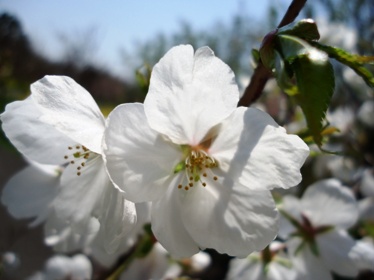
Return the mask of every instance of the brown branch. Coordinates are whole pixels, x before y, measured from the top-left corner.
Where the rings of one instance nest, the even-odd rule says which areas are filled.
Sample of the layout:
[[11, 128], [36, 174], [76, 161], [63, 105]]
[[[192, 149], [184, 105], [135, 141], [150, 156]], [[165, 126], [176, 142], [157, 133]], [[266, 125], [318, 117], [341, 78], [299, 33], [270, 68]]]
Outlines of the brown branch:
[[[243, 96], [239, 101], [238, 106], [245, 106], [247, 107], [258, 99], [261, 95], [266, 84], [268, 80], [272, 75], [271, 71], [264, 66], [260, 59], [258, 64], [252, 76], [251, 80], [249, 84], [245, 90]], [[282, 27], [294, 21], [307, 1], [308, 0], [293, 0], [284, 16], [279, 24], [277, 28]]]

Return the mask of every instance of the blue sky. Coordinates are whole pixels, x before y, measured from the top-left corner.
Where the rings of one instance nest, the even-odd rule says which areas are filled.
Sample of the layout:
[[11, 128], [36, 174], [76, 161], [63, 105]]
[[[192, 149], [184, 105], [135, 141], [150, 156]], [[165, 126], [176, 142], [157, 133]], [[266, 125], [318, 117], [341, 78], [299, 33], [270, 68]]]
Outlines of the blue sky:
[[[135, 46], [135, 42], [143, 42], [161, 32], [166, 34], [178, 30], [179, 25], [182, 20], [190, 23], [195, 30], [206, 29], [218, 21], [227, 22], [239, 12], [260, 20], [264, 16], [270, 0], [255, 1], [235, 0], [218, 1], [212, 0], [106, 0], [0, 0], [0, 11], [5, 11], [14, 15], [20, 20], [25, 31], [29, 36], [37, 50], [44, 53], [47, 57], [57, 59], [61, 54], [61, 39], [58, 38], [58, 34], [64, 34], [68, 36], [80, 36], [89, 30], [95, 30], [96, 55], [95, 59], [104, 66], [111, 68], [118, 73], [123, 72], [123, 65], [119, 64], [120, 58], [120, 48], [131, 50]], [[281, 4], [282, 0], [272, 0]]]

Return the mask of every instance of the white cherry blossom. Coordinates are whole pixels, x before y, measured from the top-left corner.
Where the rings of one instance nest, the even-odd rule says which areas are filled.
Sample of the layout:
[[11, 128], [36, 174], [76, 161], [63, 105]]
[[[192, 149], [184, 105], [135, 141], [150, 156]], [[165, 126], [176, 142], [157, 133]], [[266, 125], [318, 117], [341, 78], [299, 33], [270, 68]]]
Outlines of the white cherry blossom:
[[296, 280], [298, 275], [291, 261], [285, 251], [285, 244], [275, 241], [273, 241], [266, 249], [260, 252], [254, 252], [246, 258], [242, 259], [236, 258], [230, 261], [229, 270], [226, 279], [229, 280], [245, 280], [249, 279], [258, 280]]
[[26, 280], [61, 280], [68, 279], [87, 280], [92, 279], [92, 274], [93, 270], [92, 265], [89, 259], [85, 255], [81, 254], [77, 254], [77, 255], [70, 257], [62, 255], [56, 255], [47, 260], [43, 271], [38, 272], [34, 274]]
[[[105, 128], [105, 120], [99, 108], [89, 93], [69, 77], [59, 76], [47, 76], [31, 85], [31, 94], [26, 100], [13, 102], [7, 105], [5, 111], [1, 116], [3, 130], [14, 146], [27, 158], [40, 164], [49, 164], [63, 167], [59, 182], [58, 192], [53, 201], [53, 208], [56, 219], [49, 219], [46, 226], [49, 238], [49, 242], [53, 244], [60, 243], [63, 233], [67, 236], [71, 236], [71, 231], [81, 234], [92, 234], [91, 230], [98, 231], [104, 231], [103, 240], [109, 249], [114, 251], [112, 241], [117, 240], [131, 231], [137, 222], [134, 203], [127, 201], [113, 186], [106, 172], [102, 155], [102, 140]], [[42, 200], [45, 195], [40, 193], [42, 188], [48, 187], [42, 185], [40, 191], [34, 186], [30, 186], [29, 191], [33, 190], [39, 193]]]
[[214, 55], [211, 49], [204, 47], [195, 52], [190, 45], [173, 47], [153, 69], [149, 91], [143, 104], [125, 104], [118, 107], [109, 115], [104, 150], [108, 171], [115, 184], [134, 202], [152, 201], [152, 229], [158, 241], [175, 257], [188, 257], [198, 252], [200, 248], [213, 248], [222, 253], [244, 257], [256, 250], [261, 250], [274, 239], [278, 228], [277, 223], [278, 215], [270, 190], [274, 188], [289, 188], [299, 183], [301, 179], [299, 170], [309, 153], [309, 149], [301, 139], [293, 135], [287, 135], [284, 129], [278, 126], [270, 116], [256, 109], [237, 107], [239, 94], [233, 73], [229, 67]]
[[354, 277], [363, 269], [374, 269], [373, 265], [374, 261], [374, 249], [360, 241], [356, 241], [348, 234], [346, 230], [355, 224], [358, 218], [358, 208], [357, 203], [351, 191], [335, 179], [326, 179], [318, 182], [308, 187], [301, 199], [291, 196], [284, 197], [281, 209], [282, 216], [279, 236], [286, 239], [291, 258], [297, 269], [304, 279], [333, 279], [331, 275], [331, 271], [342, 276]]

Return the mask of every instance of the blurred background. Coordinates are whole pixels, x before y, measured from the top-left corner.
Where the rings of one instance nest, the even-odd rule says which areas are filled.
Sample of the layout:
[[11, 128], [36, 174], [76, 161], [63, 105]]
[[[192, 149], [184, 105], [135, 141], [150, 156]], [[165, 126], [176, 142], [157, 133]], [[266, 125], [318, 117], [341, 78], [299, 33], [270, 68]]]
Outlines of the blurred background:
[[[116, 105], [126, 102], [143, 102], [146, 92], [150, 69], [172, 46], [180, 44], [192, 44], [195, 48], [207, 45], [234, 70], [241, 91], [247, 86], [253, 69], [251, 50], [260, 46], [263, 37], [277, 26], [291, 1], [282, 0], [250, 1], [241, 0], [223, 1], [206, 0], [202, 1], [165, 0], [161, 1], [133, 1], [67, 0], [63, 1], [35, 0], [0, 0], [0, 113], [8, 102], [25, 98], [29, 93], [30, 84], [46, 75], [68, 75], [88, 90], [99, 104], [104, 114], [108, 114]], [[374, 29], [374, 0], [347, 1], [343, 0], [315, 0], [307, 3], [298, 19], [311, 18], [316, 19], [321, 35], [321, 41], [363, 55], [373, 55]], [[43, 266], [44, 260], [53, 253], [43, 245], [40, 227], [30, 230], [25, 222], [12, 219], [7, 213], [4, 207], [0, 205], [0, 256], [5, 267], [5, 252], [15, 252], [22, 261], [22, 269], [13, 273], [14, 279], [22, 279]], [[336, 64], [337, 85], [331, 106], [332, 109], [349, 105], [355, 115], [363, 103], [372, 98], [372, 90], [365, 86], [359, 77]], [[26, 164], [0, 131], [0, 190], [9, 178]], [[280, 124], [290, 124], [289, 114], [282, 113], [285, 96], [270, 81], [265, 93], [259, 102]], [[352, 144], [350, 138], [343, 138], [345, 149], [356, 153], [359, 162], [373, 163], [373, 134], [371, 129], [363, 139], [359, 138]], [[315, 175], [307, 174], [305, 179], [313, 181]]]

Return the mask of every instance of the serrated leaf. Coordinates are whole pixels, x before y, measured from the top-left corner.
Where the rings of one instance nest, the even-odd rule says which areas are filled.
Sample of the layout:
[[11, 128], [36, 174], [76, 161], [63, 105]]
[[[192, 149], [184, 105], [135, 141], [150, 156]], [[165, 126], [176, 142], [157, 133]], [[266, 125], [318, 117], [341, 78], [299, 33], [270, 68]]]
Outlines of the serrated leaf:
[[314, 20], [310, 19], [304, 19], [297, 22], [293, 22], [285, 26], [278, 29], [278, 33], [276, 34], [283, 35], [290, 35], [298, 37], [308, 41], [312, 41], [319, 40], [320, 36], [317, 26]]
[[365, 56], [355, 55], [348, 52], [339, 48], [325, 45], [315, 42], [314, 41], [313, 46], [327, 53], [330, 57], [335, 59], [341, 63], [349, 67], [357, 73], [358, 75], [362, 77], [367, 85], [374, 88], [374, 78], [372, 73], [362, 65], [367, 64], [374, 64], [374, 56]]
[[306, 55], [303, 55], [294, 60], [291, 65], [294, 71], [299, 92], [297, 96], [297, 100], [302, 109], [306, 119], [309, 131], [311, 134], [316, 144], [321, 148], [322, 140], [323, 121], [333, 93], [335, 85], [334, 75], [332, 66], [326, 54], [316, 49], [315, 49]]

